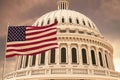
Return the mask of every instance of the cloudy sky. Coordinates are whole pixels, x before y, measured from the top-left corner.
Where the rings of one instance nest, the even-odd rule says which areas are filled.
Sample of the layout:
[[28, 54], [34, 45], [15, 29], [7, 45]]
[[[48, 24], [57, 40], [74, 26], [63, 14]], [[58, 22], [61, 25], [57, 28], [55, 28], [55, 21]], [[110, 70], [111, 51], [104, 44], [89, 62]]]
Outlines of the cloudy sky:
[[[120, 0], [69, 0], [70, 4], [70, 9], [72, 9], [82, 13], [87, 16], [97, 25], [100, 30], [100, 31], [104, 36], [107, 40], [109, 40], [112, 45], [113, 45], [114, 49], [114, 59], [115, 67], [117, 71], [120, 71]], [[50, 11], [56, 10], [57, 8], [57, 4], [56, 4], [58, 0], [21, 0], [0, 0], [0, 72], [2, 72], [2, 67], [3, 57], [5, 53], [5, 46], [7, 27], [9, 25], [32, 25], [36, 20], [37, 19], [41, 16]], [[6, 72], [10, 72], [10, 71], [15, 69], [13, 68], [15, 64], [13, 63], [15, 63], [13, 58], [9, 59], [7, 59], [7, 63], [6, 67], [8, 68], [9, 66], [9, 70], [6, 69]]]

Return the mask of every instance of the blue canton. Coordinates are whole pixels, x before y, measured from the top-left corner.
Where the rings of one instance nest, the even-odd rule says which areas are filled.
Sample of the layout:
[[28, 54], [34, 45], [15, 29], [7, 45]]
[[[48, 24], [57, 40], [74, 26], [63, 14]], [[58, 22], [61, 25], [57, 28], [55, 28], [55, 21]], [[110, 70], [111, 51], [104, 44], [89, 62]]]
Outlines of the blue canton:
[[26, 26], [10, 26], [8, 29], [8, 35], [7, 42], [20, 41], [25, 41], [26, 35], [25, 36]]

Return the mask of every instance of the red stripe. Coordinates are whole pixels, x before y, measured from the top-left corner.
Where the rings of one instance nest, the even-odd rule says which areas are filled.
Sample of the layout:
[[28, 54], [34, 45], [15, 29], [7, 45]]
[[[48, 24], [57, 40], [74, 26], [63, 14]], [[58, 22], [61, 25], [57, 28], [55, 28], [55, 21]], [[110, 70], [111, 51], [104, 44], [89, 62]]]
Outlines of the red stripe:
[[51, 44], [46, 44], [44, 45], [31, 48], [23, 49], [15, 50], [17, 49], [8, 49], [7, 52], [15, 51], [18, 52], [24, 52], [34, 50], [45, 47], [55, 45], [59, 45], [56, 43], [49, 43]]
[[29, 38], [25, 39], [28, 41], [31, 40], [40, 39], [38, 38], [48, 37], [56, 34], [56, 32], [52, 32], [41, 36]]
[[[57, 29], [56, 28], [52, 28], [50, 29], [45, 30], [43, 31], [37, 31], [29, 33], [26, 33], [27, 36], [31, 35], [35, 35], [41, 33], [53, 30]], [[29, 32], [29, 31], [30, 30], [26, 31]]]
[[45, 26], [36, 26], [38, 27], [34, 26], [27, 26], [31, 28], [26, 30], [31, 30], [36, 29], [34, 30], [39, 29], [44, 29], [49, 27], [53, 27], [53, 26], [57, 25], [58, 22], [56, 21], [55, 23]]
[[55, 48], [59, 48], [58, 47], [54, 47], [52, 48], [40, 51], [30, 54], [29, 55], [37, 54], [46, 52], [47, 51]]
[[45, 42], [52, 41], [56, 41], [57, 40], [56, 36], [55, 38], [52, 38], [40, 41], [34, 42], [30, 43], [32, 42], [28, 43], [24, 43], [14, 44], [9, 45], [8, 43], [7, 47], [19, 47], [23, 46], [32, 45]]
[[[6, 57], [11, 57], [17, 55], [30, 55], [42, 53], [49, 50], [53, 48], [59, 48], [57, 47], [53, 47], [56, 46], [59, 44], [55, 43], [46, 43], [46, 44], [33, 47], [29, 47], [29, 45], [38, 44], [43, 43], [41, 42], [46, 42], [53, 41], [57, 40], [56, 36], [54, 39], [53, 37], [50, 39], [51, 38], [43, 40], [35, 42], [30, 43], [28, 42], [27, 41], [27, 40], [30, 41], [28, 40], [33, 40], [46, 37], [54, 35], [57, 33], [57, 29], [55, 32], [52, 32], [41, 35], [38, 37], [34, 37], [26, 39], [27, 44], [26, 42], [25, 44], [23, 41], [22, 45], [20, 42], [19, 44], [7, 45], [7, 49], [6, 52], [8, 52], [8, 53], [7, 55], [6, 53]], [[26, 36], [30, 36], [35, 35], [39, 33], [45, 32], [51, 30], [53, 29], [51, 28], [55, 29], [55, 27], [53, 26], [57, 25], [58, 22], [56, 22], [50, 25], [44, 26], [28, 26], [27, 25], [26, 30], [32, 30], [30, 31], [35, 30], [37, 31], [35, 32], [32, 32], [27, 34]], [[29, 51], [33, 51], [36, 50], [38, 51], [34, 53], [35, 52], [28, 54], [18, 54], [18, 52], [22, 52], [20, 53]], [[14, 49], [14, 47], [18, 47], [27, 46], [28, 44], [28, 47], [23, 49], [19, 48], [21, 49]], [[45, 47], [50, 47], [50, 49], [42, 50], [39, 49], [42, 48], [47, 48]], [[9, 52], [11, 52], [12, 51], [17, 51], [14, 53], [9, 55]], [[13, 49], [8, 49], [9, 47], [13, 47]], [[38, 31], [36, 30], [39, 30], [40, 28], [40, 31]]]
[[53, 48], [41, 51], [35, 52], [37, 53], [25, 54], [18, 54], [14, 53], [9, 55], [6, 55], [6, 59], [7, 58], [15, 56], [21, 56], [25, 55], [23, 56], [29, 55], [33, 55], [43, 53], [49, 50], [56, 48], [59, 48], [57, 47], [53, 47]]

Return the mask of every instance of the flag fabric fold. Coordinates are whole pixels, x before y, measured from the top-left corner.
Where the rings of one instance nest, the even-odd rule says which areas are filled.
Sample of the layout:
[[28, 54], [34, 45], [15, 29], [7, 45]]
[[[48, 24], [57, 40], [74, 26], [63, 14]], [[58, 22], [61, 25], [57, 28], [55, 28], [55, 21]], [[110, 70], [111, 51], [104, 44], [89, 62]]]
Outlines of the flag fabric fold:
[[54, 48], [58, 48], [57, 37], [56, 38], [57, 28], [56, 29], [57, 22], [56, 22], [52, 24], [47, 26], [40, 26], [42, 27], [36, 26], [9, 26], [8, 29], [7, 43], [5, 44], [7, 45], [6, 48], [6, 57], [11, 57], [17, 55], [32, 55], [37, 54], [44, 53], [44, 52]]

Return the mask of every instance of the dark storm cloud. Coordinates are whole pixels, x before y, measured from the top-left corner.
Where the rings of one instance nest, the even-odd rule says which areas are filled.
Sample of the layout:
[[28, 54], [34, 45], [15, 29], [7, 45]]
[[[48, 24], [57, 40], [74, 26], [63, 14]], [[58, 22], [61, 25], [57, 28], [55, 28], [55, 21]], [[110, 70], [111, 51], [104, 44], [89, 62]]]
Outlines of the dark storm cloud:
[[[26, 0], [1, 0], [0, 3], [0, 65], [3, 65], [2, 64], [4, 59], [2, 58], [4, 58], [5, 48], [5, 41], [7, 40], [5, 40], [7, 32], [7, 29], [8, 25], [32, 25], [37, 18], [38, 18], [46, 12], [44, 11], [48, 11], [52, 10], [51, 6], [49, 9], [49, 7], [51, 3], [49, 0], [28, 0], [30, 1]], [[14, 60], [8, 60], [11, 61], [7, 64], [12, 63], [16, 63], [12, 61]], [[3, 66], [1, 66], [0, 67], [0, 71], [1, 71], [2, 67]], [[9, 71], [13, 70], [13, 68], [9, 68], [11, 69]], [[1, 73], [0, 72], [0, 77], [1, 77]], [[12, 66], [6, 65], [10, 67]], [[52, 1], [55, 2], [55, 1], [56, 0]], [[45, 6], [46, 4], [46, 8]], [[54, 7], [53, 5], [52, 7]]]
[[69, 7], [84, 14], [90, 18], [94, 23], [95, 21], [95, 23], [100, 30], [101, 33], [108, 39], [118, 39], [118, 36], [120, 41], [120, 36], [119, 38], [120, 32], [120, 26], [119, 28], [120, 22], [119, 23], [120, 19], [120, 7], [119, 3], [120, 5], [120, 0], [70, 0], [70, 4], [73, 4]]
[[120, 0], [101, 0], [101, 4], [97, 10], [96, 10], [94, 14], [95, 16], [93, 17], [97, 18], [97, 21], [95, 21], [98, 25], [104, 35], [106, 35], [106, 37], [108, 37], [112, 39], [113, 38], [119, 39], [120, 41], [120, 36], [119, 38], [120, 32], [119, 33], [120, 27], [120, 21], [119, 23], [120, 19], [120, 14], [119, 16], [120, 12], [120, 7], [119, 3], [120, 5]]
[[[1, 27], [0, 32], [1, 32], [5, 34], [4, 31], [4, 29], [5, 31], [8, 24], [11, 25], [27, 25], [31, 24], [30, 25], [39, 17], [41, 17], [39, 16], [44, 13], [40, 13], [45, 11], [44, 10], [47, 10], [47, 8], [45, 9], [45, 6], [43, 9], [44, 3], [47, 7], [47, 5], [49, 6], [50, 3], [49, 0], [28, 0], [30, 1], [26, 0], [2, 0], [0, 4], [0, 9], [1, 7], [0, 12], [0, 19], [1, 17], [0, 22], [3, 24], [0, 24], [0, 29]], [[3, 34], [0, 34], [1, 37]], [[48, 9], [49, 11], [49, 8]]]
[[[31, 24], [30, 25], [39, 17], [45, 13], [55, 9], [56, 8], [57, 8], [56, 4], [57, 0], [51, 0], [53, 1], [47, 0], [14, 0], [1, 0], [0, 7], [0, 20], [2, 24], [0, 24], [0, 31], [3, 33], [4, 33], [4, 30], [6, 30], [6, 26], [9, 24], [10, 25], [27, 25]], [[116, 38], [120, 33], [117, 31], [120, 30], [119, 24], [120, 26], [119, 20], [120, 22], [120, 7], [120, 0], [69, 0], [70, 2], [70, 8], [80, 12], [86, 15], [92, 19], [97, 25], [101, 31], [105, 36], [110, 36], [108, 35], [112, 32], [111, 36]], [[56, 5], [51, 5], [51, 4], [55, 4]], [[1, 37], [3, 34], [0, 34]], [[105, 26], [106, 28], [106, 29], [104, 28]], [[109, 27], [109, 31], [108, 29]]]

